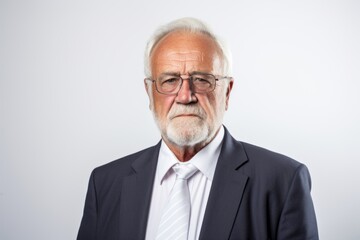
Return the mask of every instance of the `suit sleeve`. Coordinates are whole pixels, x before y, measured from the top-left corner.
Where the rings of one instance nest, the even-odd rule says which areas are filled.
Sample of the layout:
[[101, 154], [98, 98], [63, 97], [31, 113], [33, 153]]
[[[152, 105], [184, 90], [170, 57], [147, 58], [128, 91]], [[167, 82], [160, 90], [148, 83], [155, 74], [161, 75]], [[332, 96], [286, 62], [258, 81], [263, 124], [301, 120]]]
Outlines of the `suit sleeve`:
[[96, 192], [94, 180], [94, 172], [92, 172], [89, 182], [88, 189], [86, 197], [84, 209], [83, 216], [80, 226], [77, 238], [77, 240], [94, 240], [96, 239], [96, 235], [97, 213], [97, 205]]
[[311, 189], [311, 180], [310, 175], [306, 166], [302, 165], [297, 169], [295, 174], [287, 196], [285, 204], [281, 214], [278, 231], [278, 239], [281, 240], [291, 239], [296, 240], [318, 240], [318, 234], [316, 218], [314, 208], [311, 197], [310, 193]]

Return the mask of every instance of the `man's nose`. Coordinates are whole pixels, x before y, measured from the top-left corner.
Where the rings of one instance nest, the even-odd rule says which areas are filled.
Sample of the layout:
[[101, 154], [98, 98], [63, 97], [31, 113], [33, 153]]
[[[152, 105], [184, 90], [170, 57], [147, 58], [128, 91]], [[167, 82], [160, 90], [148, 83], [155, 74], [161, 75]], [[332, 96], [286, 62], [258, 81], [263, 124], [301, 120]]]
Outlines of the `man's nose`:
[[197, 102], [197, 98], [196, 97], [189, 79], [184, 79], [182, 83], [182, 85], [175, 99], [177, 103], [186, 104]]

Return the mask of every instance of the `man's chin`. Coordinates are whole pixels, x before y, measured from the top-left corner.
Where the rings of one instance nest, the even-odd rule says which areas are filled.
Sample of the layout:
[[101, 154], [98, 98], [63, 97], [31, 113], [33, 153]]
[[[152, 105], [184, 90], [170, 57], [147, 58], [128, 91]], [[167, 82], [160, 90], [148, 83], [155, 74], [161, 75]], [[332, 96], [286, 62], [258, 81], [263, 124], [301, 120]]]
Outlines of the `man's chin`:
[[208, 129], [203, 125], [191, 125], [183, 124], [185, 125], [177, 126], [168, 126], [166, 133], [168, 140], [179, 146], [193, 146], [205, 141], [207, 141], [206, 140], [208, 136]]

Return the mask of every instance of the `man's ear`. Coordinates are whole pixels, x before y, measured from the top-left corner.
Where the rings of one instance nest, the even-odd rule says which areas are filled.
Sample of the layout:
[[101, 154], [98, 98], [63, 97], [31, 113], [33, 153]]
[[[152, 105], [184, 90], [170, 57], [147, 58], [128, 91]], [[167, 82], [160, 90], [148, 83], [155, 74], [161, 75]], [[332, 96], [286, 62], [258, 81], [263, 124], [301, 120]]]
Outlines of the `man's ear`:
[[230, 78], [227, 88], [226, 93], [226, 101], [225, 110], [229, 110], [228, 109], [230, 94], [231, 93], [234, 81], [234, 79], [232, 78]]
[[148, 93], [149, 89], [148, 82], [146, 78], [144, 80], [144, 86], [147, 93], [149, 96], [149, 91]]
[[152, 91], [152, 87], [150, 81], [147, 81], [147, 79], [144, 79], [144, 84], [145, 90], [148, 96], [149, 100], [149, 109], [152, 110], [152, 93], [153, 95]]

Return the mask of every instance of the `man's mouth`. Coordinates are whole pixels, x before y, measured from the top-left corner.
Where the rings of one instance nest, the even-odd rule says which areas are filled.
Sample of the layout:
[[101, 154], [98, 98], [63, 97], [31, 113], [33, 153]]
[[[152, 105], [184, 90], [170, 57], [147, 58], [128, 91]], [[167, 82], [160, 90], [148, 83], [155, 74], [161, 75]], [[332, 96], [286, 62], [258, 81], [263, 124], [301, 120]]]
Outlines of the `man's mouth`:
[[179, 114], [177, 115], [172, 117], [172, 119], [180, 117], [196, 117], [201, 118], [199, 115], [195, 114]]

